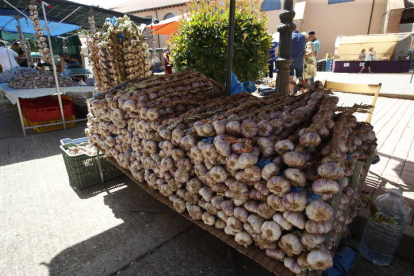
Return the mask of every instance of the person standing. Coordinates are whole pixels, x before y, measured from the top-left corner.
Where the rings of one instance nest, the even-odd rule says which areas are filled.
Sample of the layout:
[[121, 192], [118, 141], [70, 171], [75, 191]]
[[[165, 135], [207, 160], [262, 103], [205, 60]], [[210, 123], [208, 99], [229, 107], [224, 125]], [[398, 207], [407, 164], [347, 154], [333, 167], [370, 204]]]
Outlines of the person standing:
[[268, 74], [269, 78], [273, 78], [274, 64], [276, 59], [275, 52], [276, 48], [278, 45], [278, 43], [277, 42], [273, 42], [271, 48], [269, 52], [269, 64], [268, 69], [269, 67], [269, 72]]
[[294, 77], [298, 80], [300, 84], [303, 84], [303, 75], [302, 77], [303, 71], [304, 60], [305, 46], [305, 36], [297, 31], [296, 30], [292, 33], [291, 54], [291, 58], [292, 62], [290, 66], [289, 89], [291, 95], [295, 94], [294, 93], [294, 84], [292, 84]]
[[317, 70], [316, 65], [316, 60], [314, 50], [314, 46], [313, 42], [308, 42], [306, 43], [304, 59], [304, 64], [303, 77], [305, 84], [311, 84], [311, 79], [315, 77], [316, 77]]
[[361, 73], [366, 69], [364, 68], [368, 68], [369, 73], [371, 73], [371, 63], [374, 58], [374, 57], [376, 54], [376, 53], [373, 49], [373, 47], [370, 47], [368, 52], [365, 57], [365, 61], [364, 65], [360, 71], [359, 73]]
[[320, 49], [320, 41], [316, 38], [316, 34], [315, 31], [312, 30], [308, 32], [309, 38], [310, 41], [313, 42], [314, 45], [315, 59], [317, 59], [317, 55]]
[[172, 74], [172, 66], [170, 62], [170, 53], [168, 49], [165, 49], [163, 54], [164, 58], [165, 73], [168, 74]]
[[14, 50], [17, 54], [18, 52], [18, 56], [17, 63], [22, 67], [28, 67], [28, 64], [26, 56], [24, 51], [20, 48], [18, 43], [16, 42], [15, 41], [12, 45], [12, 50]]
[[19, 66], [15, 59], [16, 58], [18, 57], [18, 53], [17, 53], [11, 49], [6, 48], [4, 42], [0, 42], [0, 64], [2, 68], [2, 72], [6, 71], [15, 67], [19, 67]]

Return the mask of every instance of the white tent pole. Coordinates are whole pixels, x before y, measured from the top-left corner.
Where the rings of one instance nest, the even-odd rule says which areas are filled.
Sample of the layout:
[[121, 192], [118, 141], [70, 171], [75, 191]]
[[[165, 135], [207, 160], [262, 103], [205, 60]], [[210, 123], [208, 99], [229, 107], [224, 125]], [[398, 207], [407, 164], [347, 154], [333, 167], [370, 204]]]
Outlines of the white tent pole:
[[8, 2], [9, 1], [3, 0], [5, 2], [15, 9], [17, 11], [27, 18], [27, 19], [31, 20], [27, 15], [22, 12], [17, 8]]
[[41, 4], [45, 23], [45, 27], [47, 32], [48, 39], [50, 50], [51, 57], [52, 61], [53, 71], [55, 79], [57, 93], [58, 95], [58, 99], [61, 112], [62, 121], [64, 129], [65, 131], [66, 129], [66, 125], [65, 121], [63, 108], [59, 86], [58, 78], [54, 59], [54, 55], [53, 53], [50, 32], [48, 25], [47, 16], [46, 18], [45, 4], [50, 5], [43, 1]]
[[69, 17], [74, 13], [80, 9], [81, 7], [80, 5], [78, 8], [73, 11], [59, 22], [57, 23], [59, 24], [57, 24], [50, 29], [50, 31], [52, 30], [65, 20]]

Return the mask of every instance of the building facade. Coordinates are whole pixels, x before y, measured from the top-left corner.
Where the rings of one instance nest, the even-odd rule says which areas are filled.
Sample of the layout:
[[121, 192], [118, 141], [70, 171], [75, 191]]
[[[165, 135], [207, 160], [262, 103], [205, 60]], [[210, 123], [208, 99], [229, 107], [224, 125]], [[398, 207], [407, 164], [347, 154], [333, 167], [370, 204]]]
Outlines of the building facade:
[[[327, 53], [334, 53], [335, 43], [337, 36], [346, 35], [359, 35], [370, 34], [391, 33], [412, 31], [413, 24], [400, 24], [402, 12], [407, 1], [401, 0], [294, 0], [294, 7], [296, 14], [294, 21], [298, 31], [303, 32], [311, 30], [315, 31], [317, 37], [321, 43], [321, 48], [318, 55], [318, 59], [324, 58]], [[187, 11], [186, 0], [163, 0], [151, 1], [134, 0], [112, 8], [112, 9], [122, 12], [128, 12], [138, 16], [145, 17], [156, 18], [161, 21], [180, 14]], [[266, 13], [268, 20], [267, 26], [270, 34], [277, 32], [277, 27], [280, 23], [279, 15], [283, 9], [283, 4], [284, 0], [259, 0], [262, 11]], [[166, 41], [169, 37], [165, 35], [156, 35], [157, 47], [166, 47]]]

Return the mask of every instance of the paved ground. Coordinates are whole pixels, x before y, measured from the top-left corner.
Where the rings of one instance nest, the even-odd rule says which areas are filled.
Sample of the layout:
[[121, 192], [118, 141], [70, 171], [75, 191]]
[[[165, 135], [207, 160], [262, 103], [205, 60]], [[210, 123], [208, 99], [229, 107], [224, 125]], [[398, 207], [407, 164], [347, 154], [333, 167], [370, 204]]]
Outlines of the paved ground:
[[[414, 128], [413, 122], [414, 118], [414, 101], [379, 97], [374, 112], [372, 119], [372, 123], [378, 139], [378, 146], [377, 150], [381, 160], [378, 164], [372, 165], [367, 180], [367, 191], [375, 196], [383, 194], [390, 188], [397, 188], [402, 190], [405, 199], [411, 206], [411, 214], [409, 224], [413, 225], [414, 201]], [[340, 104], [349, 106], [355, 103], [363, 103], [368, 104], [372, 103], [373, 97], [371, 96], [338, 93], [340, 100]], [[365, 120], [367, 116], [366, 114], [358, 114], [358, 120]]]
[[[17, 113], [9, 112], [9, 118], [0, 113], [0, 211], [0, 269], [2, 275], [188, 275], [252, 275], [267, 276], [269, 273], [231, 249], [216, 238], [174, 213], [147, 194], [125, 176], [82, 190], [73, 189], [69, 184], [64, 163], [58, 147], [60, 139], [84, 137], [82, 126], [66, 130], [30, 135], [26, 138], [22, 138], [19, 127]], [[373, 121], [379, 140], [379, 153], [382, 159], [379, 164], [372, 166], [369, 179], [370, 191], [375, 195], [383, 193], [386, 181], [405, 190], [404, 196], [412, 203], [414, 186], [405, 175], [412, 173], [412, 156], [413, 128], [410, 123], [414, 112], [413, 101], [379, 98]], [[373, 275], [378, 276], [395, 274], [414, 275], [413, 263], [395, 257], [390, 267], [380, 268], [360, 258], [350, 275], [359, 276]], [[373, 97], [341, 94], [341, 103], [348, 104], [359, 102], [369, 103]]]
[[375, 84], [382, 83], [381, 93], [385, 93], [405, 95], [414, 95], [414, 80], [410, 83], [412, 72], [408, 73], [343, 73], [321, 72], [317, 72], [316, 80], [324, 80], [340, 82], [346, 83], [365, 84]]

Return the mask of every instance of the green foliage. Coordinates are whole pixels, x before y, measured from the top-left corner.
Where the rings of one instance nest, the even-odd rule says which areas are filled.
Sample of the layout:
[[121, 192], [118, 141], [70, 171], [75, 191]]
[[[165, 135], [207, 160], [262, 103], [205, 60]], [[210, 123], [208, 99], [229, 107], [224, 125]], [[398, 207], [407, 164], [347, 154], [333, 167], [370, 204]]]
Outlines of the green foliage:
[[[171, 58], [175, 69], [179, 71], [191, 69], [199, 71], [216, 80], [224, 84], [225, 80], [227, 52], [227, 46], [229, 14], [229, 0], [222, 4], [217, 1], [211, 1], [205, 0], [195, 1], [193, 0], [188, 3], [188, 14], [182, 18], [176, 32], [171, 37], [168, 43], [171, 47]], [[263, 77], [267, 70], [269, 57], [269, 50], [271, 46], [271, 37], [267, 32], [266, 24], [267, 20], [265, 14], [260, 12], [260, 8], [257, 0], [240, 0], [236, 1], [235, 22], [234, 50], [233, 63], [233, 71], [241, 82], [248, 80], [253, 81]]]

